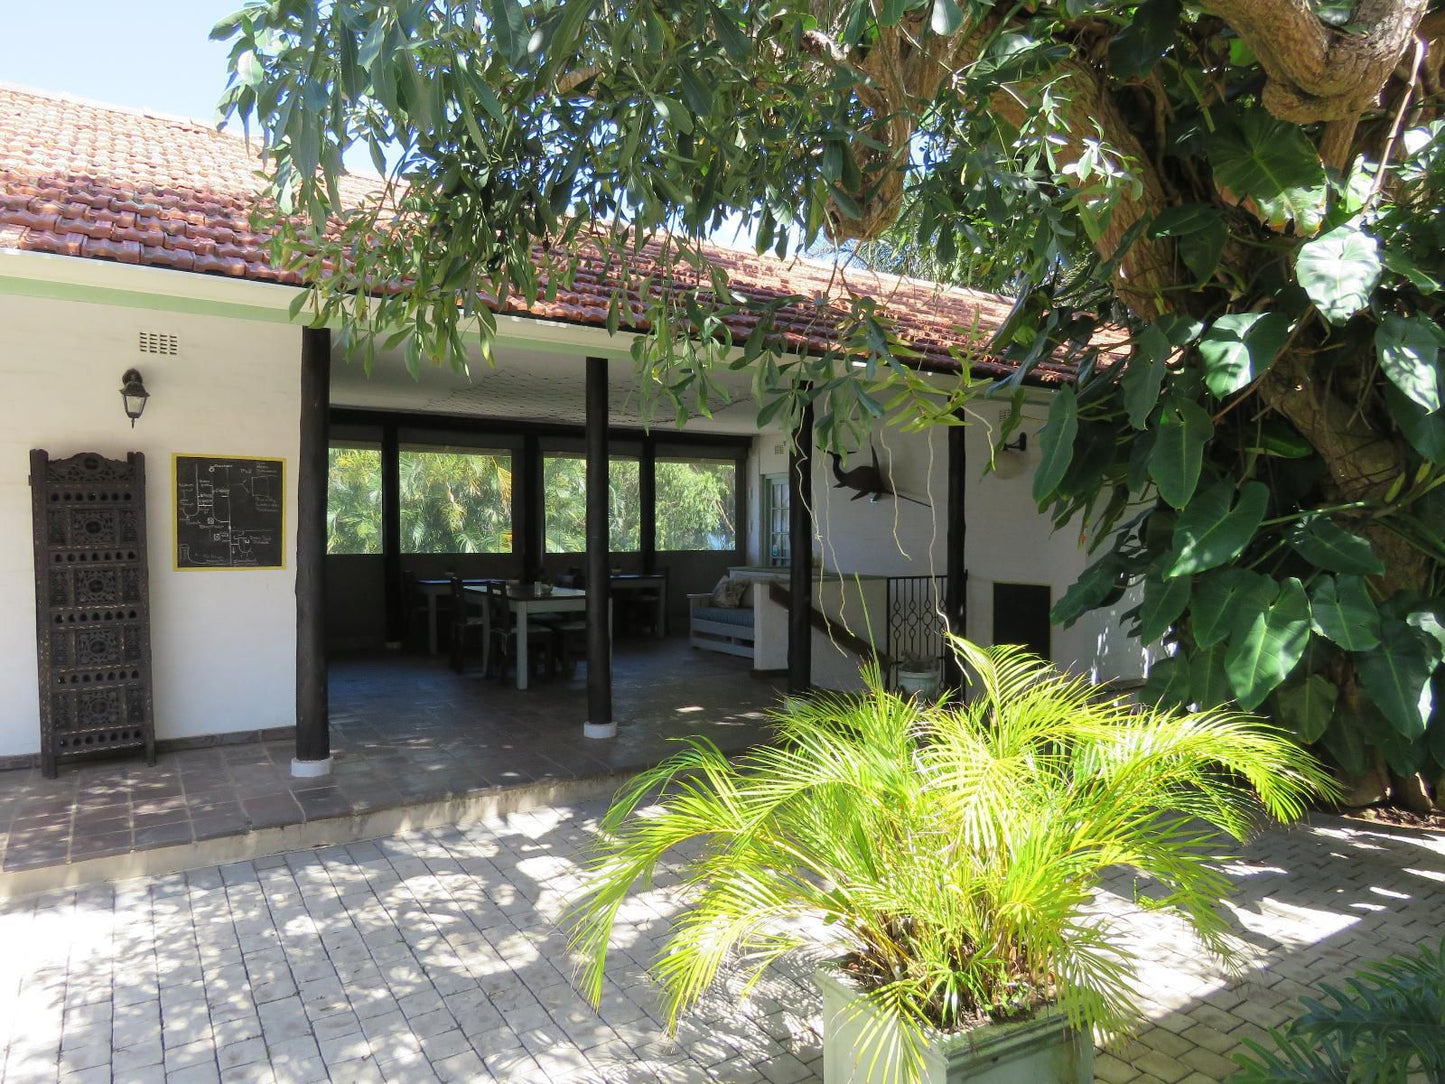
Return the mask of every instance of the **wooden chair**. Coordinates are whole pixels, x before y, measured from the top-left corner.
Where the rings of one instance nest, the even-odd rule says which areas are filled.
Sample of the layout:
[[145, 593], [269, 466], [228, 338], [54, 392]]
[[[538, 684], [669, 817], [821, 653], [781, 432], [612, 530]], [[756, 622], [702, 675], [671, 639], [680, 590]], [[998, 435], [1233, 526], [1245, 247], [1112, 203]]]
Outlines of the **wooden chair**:
[[[476, 593], [467, 591], [461, 578], [453, 575], [450, 582], [450, 595], [452, 606], [452, 633], [450, 649], [451, 668], [458, 673], [486, 673], [488, 668], [489, 639], [488, 630], [490, 625], [487, 598], [478, 598]], [[469, 671], [465, 668], [465, 658], [469, 642], [475, 639], [480, 642], [482, 649], [481, 669]]]
[[[509, 662], [514, 666], [517, 654], [517, 631], [513, 616], [507, 602], [506, 584], [489, 581], [486, 593], [488, 630], [483, 662], [485, 671], [490, 672], [493, 649], [497, 651], [500, 679], [505, 680]], [[545, 660], [548, 670], [554, 670], [556, 659], [554, 626], [529, 621], [527, 636], [529, 662], [534, 666], [538, 660]]]

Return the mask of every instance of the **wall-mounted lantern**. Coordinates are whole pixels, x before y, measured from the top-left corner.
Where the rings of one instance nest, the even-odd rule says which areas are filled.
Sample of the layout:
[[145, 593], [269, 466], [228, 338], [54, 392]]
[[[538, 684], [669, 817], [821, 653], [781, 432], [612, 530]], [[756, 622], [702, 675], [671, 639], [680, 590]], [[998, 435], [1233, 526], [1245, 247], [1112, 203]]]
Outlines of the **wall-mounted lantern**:
[[1027, 433], [1021, 431], [1018, 436], [1014, 441], [1002, 443], [999, 450], [1014, 452], [1027, 453]]
[[135, 422], [143, 413], [150, 394], [145, 388], [141, 375], [137, 369], [132, 368], [123, 373], [120, 395], [122, 396], [125, 413], [134, 429]]

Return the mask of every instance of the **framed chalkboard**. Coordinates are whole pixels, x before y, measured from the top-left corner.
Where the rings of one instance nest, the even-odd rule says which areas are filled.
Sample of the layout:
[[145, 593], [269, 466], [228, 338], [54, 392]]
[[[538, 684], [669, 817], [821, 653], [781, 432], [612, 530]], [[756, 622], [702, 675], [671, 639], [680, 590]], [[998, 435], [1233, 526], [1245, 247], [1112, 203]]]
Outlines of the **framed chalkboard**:
[[285, 460], [277, 458], [245, 458], [180, 454], [174, 455], [175, 520], [175, 569], [276, 569], [285, 568], [284, 491]]

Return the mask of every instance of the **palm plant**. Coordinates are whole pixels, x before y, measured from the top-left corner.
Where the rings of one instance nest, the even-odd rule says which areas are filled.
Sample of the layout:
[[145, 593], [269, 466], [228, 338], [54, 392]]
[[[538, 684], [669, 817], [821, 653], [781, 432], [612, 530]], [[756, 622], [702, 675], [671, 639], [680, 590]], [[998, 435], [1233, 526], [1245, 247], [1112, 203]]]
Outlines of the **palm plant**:
[[930, 704], [888, 692], [874, 668], [862, 693], [790, 700], [775, 715], [776, 741], [732, 761], [702, 738], [622, 790], [605, 818], [586, 889], [573, 914], [573, 946], [583, 954], [583, 989], [599, 999], [609, 943], [619, 906], [670, 852], [684, 845], [685, 905], [656, 964], [671, 1023], [713, 983], [725, 962], [739, 950], [752, 979], [777, 957], [816, 942], [796, 919], [819, 918], [840, 937], [847, 971], [881, 1021], [872, 1041], [911, 1078], [927, 1032], [955, 1030], [1055, 1002], [1075, 1027], [1122, 1028], [1133, 1015], [1133, 964], [1107, 921], [1089, 906], [1105, 870], [1128, 867], [1157, 883], [1155, 904], [1178, 912], [1216, 954], [1229, 951], [1219, 904], [1232, 886], [1214, 864], [1225, 836], [1243, 841], [1265, 818], [1297, 819], [1311, 794], [1334, 786], [1318, 764], [1283, 732], [1234, 713], [1145, 709], [1111, 698], [1014, 647], [981, 648], [955, 638], [953, 648], [971, 673], [972, 697]]

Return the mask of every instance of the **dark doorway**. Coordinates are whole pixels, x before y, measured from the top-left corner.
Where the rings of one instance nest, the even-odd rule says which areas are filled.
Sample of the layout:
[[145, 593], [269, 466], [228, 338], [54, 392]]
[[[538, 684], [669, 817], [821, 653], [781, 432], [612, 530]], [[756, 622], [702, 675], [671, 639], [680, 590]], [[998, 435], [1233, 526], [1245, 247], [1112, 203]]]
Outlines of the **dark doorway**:
[[1051, 591], [1048, 585], [1008, 583], [995, 583], [993, 591], [993, 620], [992, 641], [996, 644], [1018, 644], [1044, 659], [1051, 659], [1051, 637], [1049, 615], [1051, 604]]

